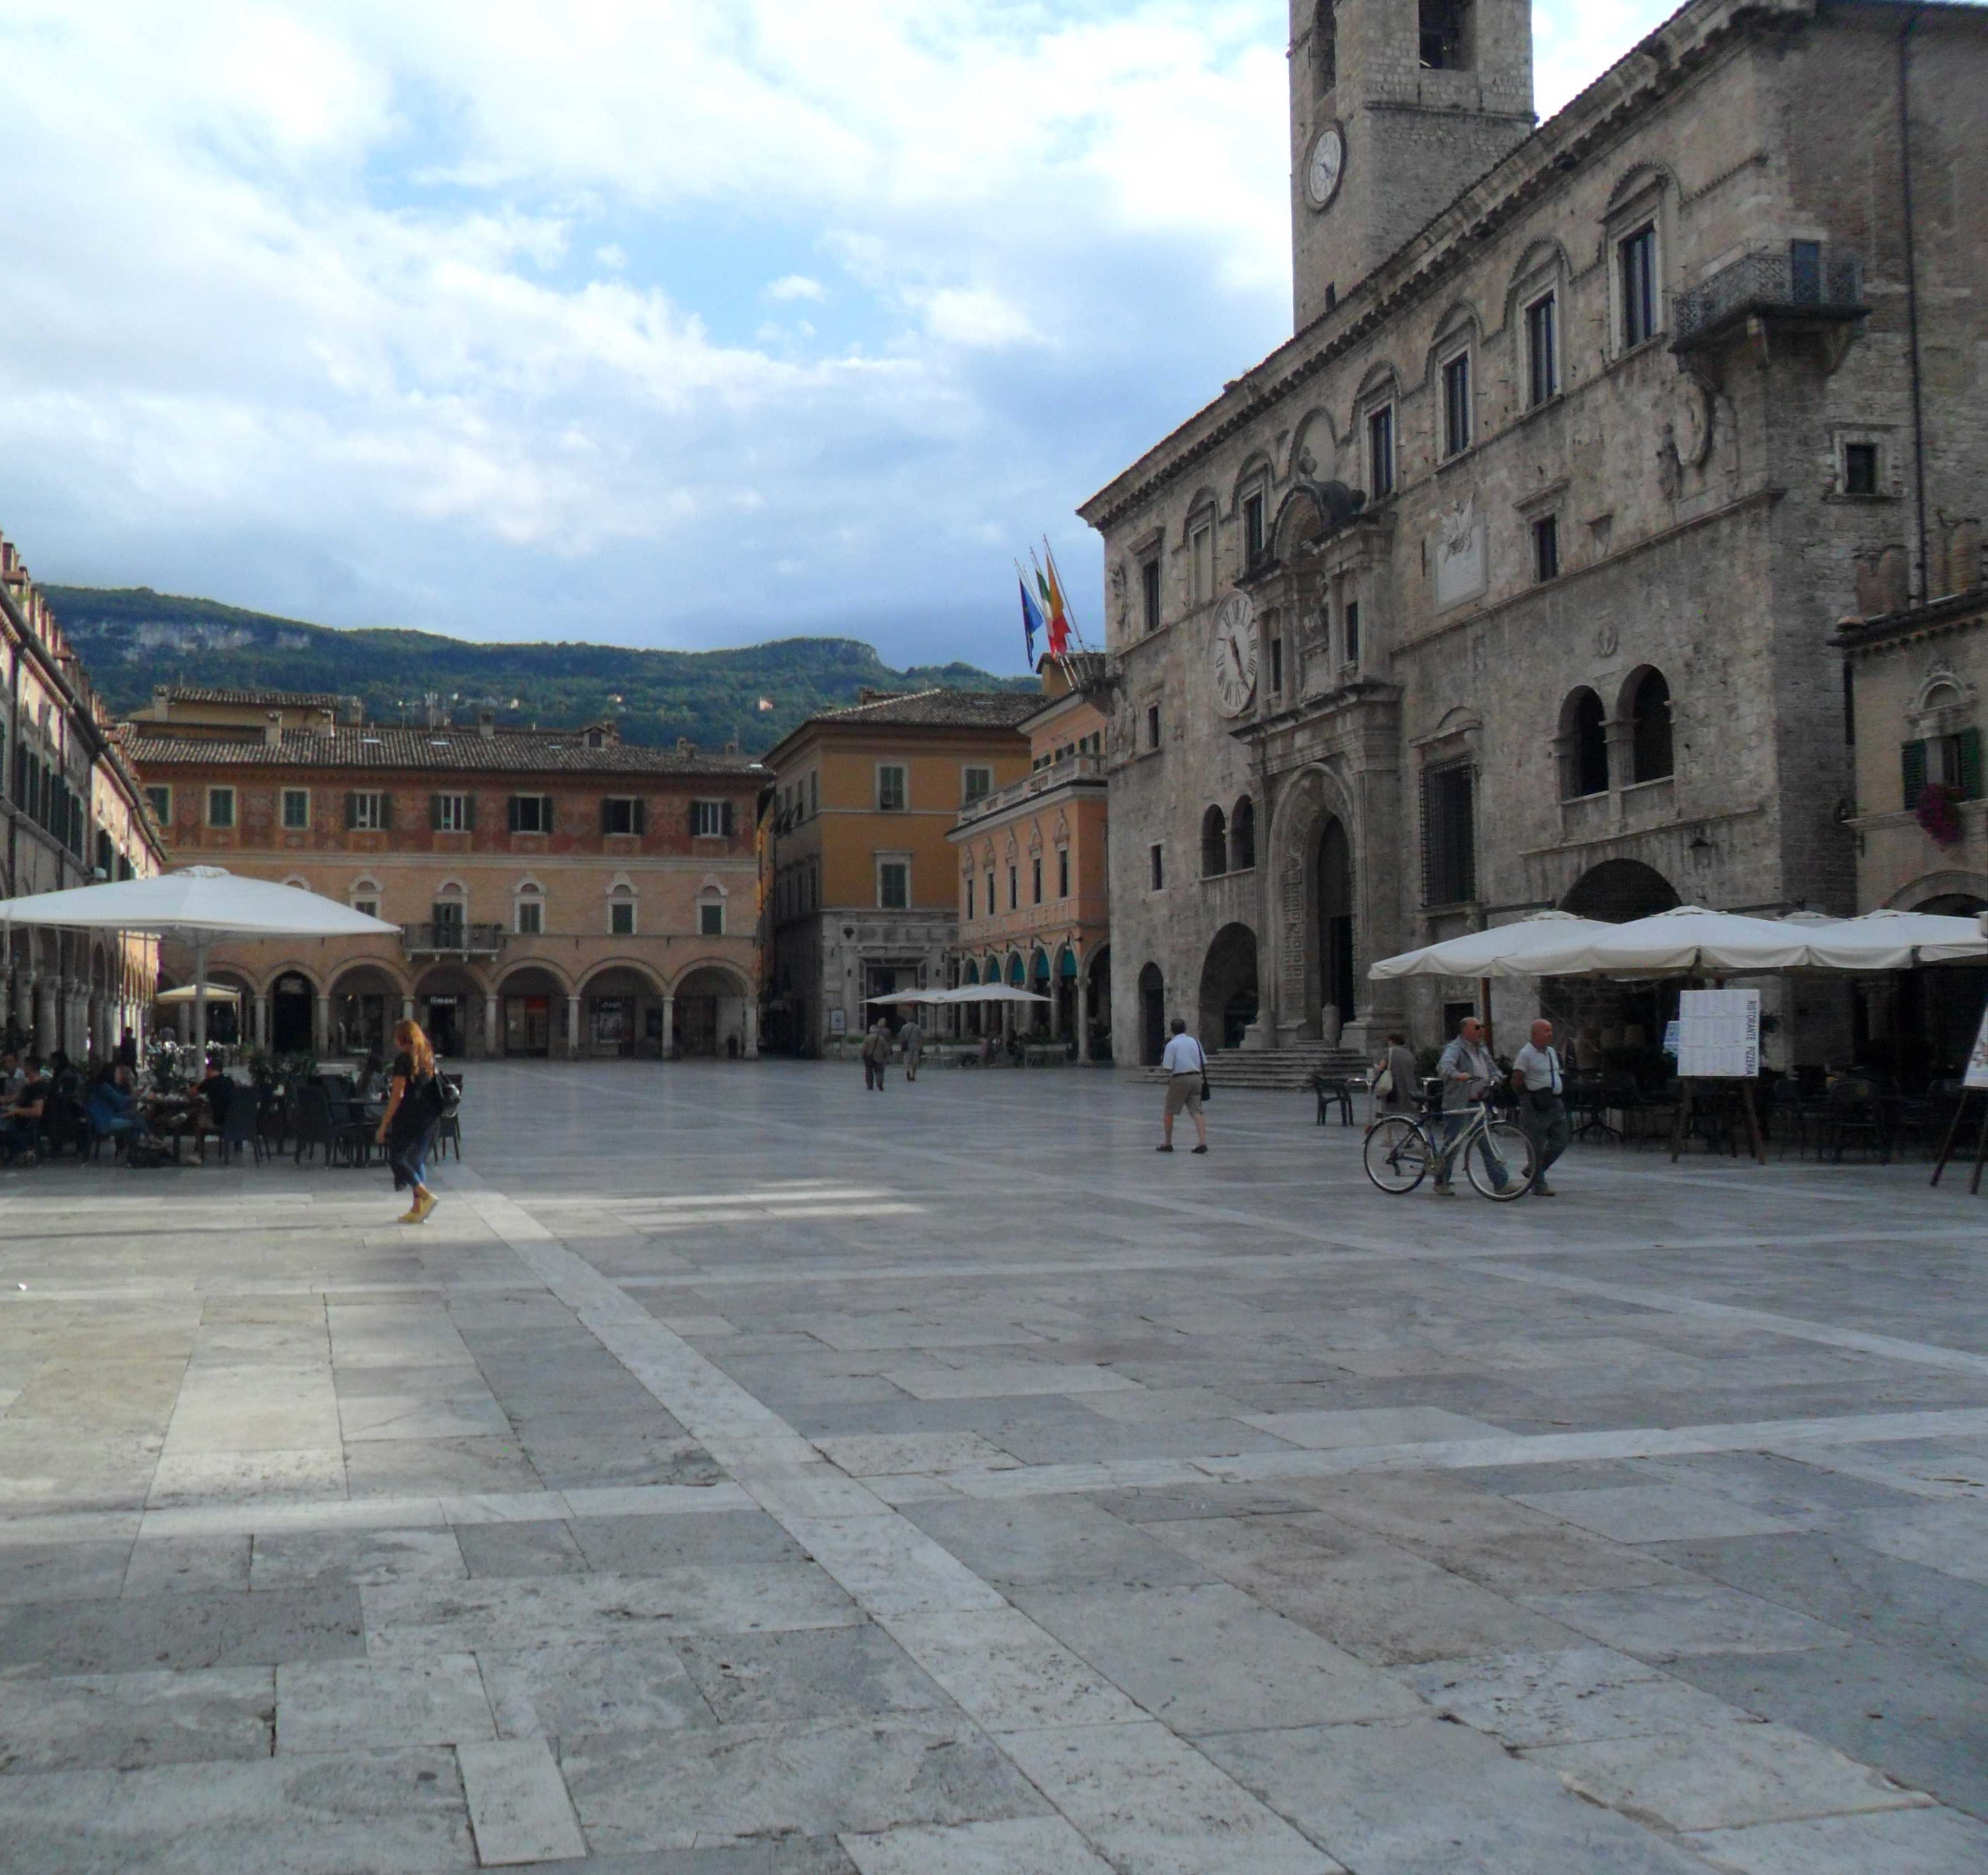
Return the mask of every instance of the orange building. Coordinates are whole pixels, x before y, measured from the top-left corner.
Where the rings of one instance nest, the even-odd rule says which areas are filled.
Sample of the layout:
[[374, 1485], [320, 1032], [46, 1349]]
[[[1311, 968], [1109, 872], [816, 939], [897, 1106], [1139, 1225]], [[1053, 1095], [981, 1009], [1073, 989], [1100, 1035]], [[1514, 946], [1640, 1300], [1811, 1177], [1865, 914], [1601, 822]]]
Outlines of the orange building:
[[775, 784], [766, 860], [769, 1045], [810, 1053], [869, 1022], [866, 998], [905, 988], [940, 986], [958, 928], [955, 863], [948, 839], [963, 805], [995, 792], [1027, 775], [1030, 746], [1016, 726], [1042, 706], [1034, 694], [938, 689], [908, 694], [867, 691], [858, 704], [808, 718], [766, 756]]
[[1027, 775], [962, 806], [951, 834], [958, 892], [958, 937], [947, 975], [949, 983], [1002, 982], [1050, 998], [1048, 1005], [967, 1005], [971, 1025], [984, 1032], [998, 1010], [1002, 1028], [1074, 1039], [1077, 1059], [1110, 1059], [1109, 907], [1107, 857], [1108, 820], [1104, 746], [1106, 718], [1099, 702], [1107, 669], [1102, 654], [1082, 652], [1042, 660], [1043, 697], [1017, 727], [1029, 738], [1031, 764]]
[[[276, 1049], [347, 1054], [383, 1048], [394, 1021], [419, 1019], [446, 1056], [755, 1055], [759, 1007], [758, 870], [752, 835], [765, 769], [738, 755], [624, 745], [611, 724], [556, 731], [500, 728], [487, 711], [474, 726], [369, 726], [282, 693], [178, 693], [167, 717], [131, 724], [130, 749], [176, 863], [202, 862], [303, 887], [398, 924], [397, 938], [232, 942], [210, 951], [210, 977], [243, 992], [242, 1042]], [[259, 707], [264, 721], [250, 727], [242, 713]]]

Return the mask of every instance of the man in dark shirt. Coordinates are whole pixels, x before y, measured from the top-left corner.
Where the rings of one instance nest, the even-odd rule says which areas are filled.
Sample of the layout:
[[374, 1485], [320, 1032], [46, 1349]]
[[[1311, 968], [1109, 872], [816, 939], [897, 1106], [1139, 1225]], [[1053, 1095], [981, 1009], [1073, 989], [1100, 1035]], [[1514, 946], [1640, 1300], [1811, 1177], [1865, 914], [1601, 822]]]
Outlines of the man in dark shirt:
[[51, 1086], [42, 1062], [39, 1056], [29, 1058], [28, 1077], [0, 1121], [0, 1144], [10, 1161], [32, 1165], [36, 1162], [40, 1130]]

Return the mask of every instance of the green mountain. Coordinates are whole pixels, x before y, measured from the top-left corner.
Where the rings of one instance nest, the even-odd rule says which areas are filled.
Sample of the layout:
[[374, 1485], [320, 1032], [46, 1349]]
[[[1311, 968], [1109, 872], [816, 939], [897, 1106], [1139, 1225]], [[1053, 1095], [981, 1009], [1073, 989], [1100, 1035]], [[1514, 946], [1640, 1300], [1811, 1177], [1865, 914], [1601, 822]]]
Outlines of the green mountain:
[[732, 650], [695, 653], [580, 643], [480, 644], [411, 630], [330, 628], [143, 589], [110, 590], [48, 586], [43, 590], [100, 694], [120, 713], [144, 704], [161, 683], [332, 692], [358, 697], [370, 721], [418, 720], [431, 703], [465, 721], [480, 708], [495, 708], [501, 721], [563, 727], [617, 716], [627, 741], [667, 744], [683, 735], [708, 748], [735, 738], [747, 753], [761, 753], [811, 713], [855, 702], [864, 688], [1033, 689], [1033, 679], [997, 677], [964, 663], [891, 670], [869, 645], [850, 639], [800, 637]]

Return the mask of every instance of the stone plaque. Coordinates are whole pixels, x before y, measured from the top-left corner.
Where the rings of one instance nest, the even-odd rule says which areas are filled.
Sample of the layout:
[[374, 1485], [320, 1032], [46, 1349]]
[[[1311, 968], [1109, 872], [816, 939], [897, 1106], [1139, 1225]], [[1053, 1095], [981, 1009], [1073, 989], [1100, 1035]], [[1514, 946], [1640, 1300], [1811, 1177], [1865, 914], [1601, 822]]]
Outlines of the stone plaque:
[[1452, 506], [1445, 512], [1432, 549], [1436, 609], [1442, 610], [1483, 593], [1486, 586], [1486, 531], [1472, 495]]

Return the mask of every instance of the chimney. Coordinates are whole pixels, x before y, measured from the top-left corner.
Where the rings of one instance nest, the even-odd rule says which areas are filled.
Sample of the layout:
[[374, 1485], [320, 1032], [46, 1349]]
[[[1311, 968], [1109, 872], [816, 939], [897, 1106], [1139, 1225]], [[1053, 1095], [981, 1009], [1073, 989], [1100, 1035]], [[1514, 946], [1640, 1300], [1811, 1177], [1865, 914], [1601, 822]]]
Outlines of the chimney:
[[723, 754], [729, 757], [735, 757], [739, 753], [739, 745], [735, 738], [726, 742], [723, 747]]
[[487, 708], [478, 710], [477, 716], [478, 734], [485, 740], [494, 739], [495, 718], [494, 711]]
[[273, 711], [266, 713], [264, 725], [264, 743], [266, 747], [274, 748], [281, 746], [282, 722], [281, 712]]
[[697, 754], [697, 745], [688, 737], [680, 735], [677, 741], [676, 752], [681, 756], [691, 756]]

